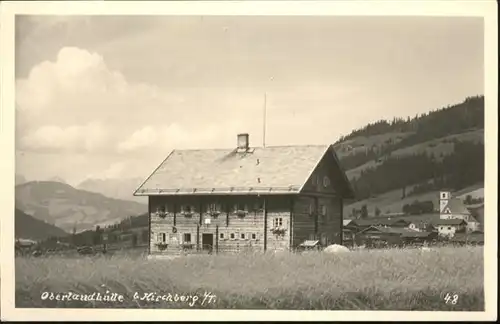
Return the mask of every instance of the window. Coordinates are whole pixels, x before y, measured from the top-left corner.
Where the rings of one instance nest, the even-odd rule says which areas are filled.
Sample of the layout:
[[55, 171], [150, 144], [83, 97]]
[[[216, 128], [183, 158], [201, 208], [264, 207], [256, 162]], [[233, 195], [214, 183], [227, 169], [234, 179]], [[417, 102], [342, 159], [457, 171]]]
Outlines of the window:
[[220, 233], [219, 234], [219, 238], [223, 240], [224, 239], [225, 239], [224, 233], [222, 232]]
[[181, 208], [181, 212], [186, 213], [190, 213], [194, 212], [194, 207], [190, 205], [182, 205]]
[[283, 222], [283, 220], [280, 216], [280, 218], [274, 218], [273, 221], [273, 227], [277, 227], [282, 226]]
[[245, 238], [245, 233], [240, 233], [240, 239], [244, 240]]
[[321, 215], [325, 216], [327, 213], [327, 206], [325, 205], [320, 205], [320, 207]]
[[323, 185], [325, 188], [329, 186], [330, 183], [330, 179], [326, 176], [324, 176], [323, 181]]
[[221, 208], [220, 204], [216, 203], [210, 203], [207, 207], [207, 212], [212, 212], [210, 213], [216, 212], [220, 212]]
[[451, 230], [451, 227], [448, 227], [448, 230]]
[[310, 203], [309, 208], [309, 215], [311, 216], [315, 214], [316, 210], [315, 205], [314, 203]]
[[256, 233], [252, 233], [251, 235], [251, 239], [254, 240], [258, 239], [257, 238], [257, 237]]
[[166, 242], [166, 240], [167, 242], [166, 233], [158, 233], [157, 237], [157, 241], [160, 242]]
[[184, 236], [184, 243], [191, 243], [191, 233], [185, 233]]
[[260, 211], [264, 210], [264, 201], [262, 200], [257, 200], [259, 201], [255, 202], [255, 210]]
[[233, 240], [235, 239], [235, 233], [230, 233], [230, 239]]
[[242, 203], [236, 203], [234, 206], [234, 208], [235, 212], [240, 211], [246, 211], [247, 209], [247, 208], [246, 204]]

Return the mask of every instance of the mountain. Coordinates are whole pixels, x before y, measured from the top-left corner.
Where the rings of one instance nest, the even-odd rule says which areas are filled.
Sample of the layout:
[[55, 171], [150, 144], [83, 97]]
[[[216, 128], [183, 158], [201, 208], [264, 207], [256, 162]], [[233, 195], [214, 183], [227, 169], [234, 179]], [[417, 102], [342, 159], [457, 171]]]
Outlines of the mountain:
[[59, 227], [67, 232], [71, 232], [75, 226], [77, 231], [95, 228], [96, 225], [104, 225], [118, 222], [128, 217], [142, 214], [147, 211], [147, 205], [135, 202], [106, 197], [101, 194], [73, 188], [72, 186], [63, 183], [46, 181], [35, 181], [16, 186], [15, 190], [16, 208], [37, 219]]
[[137, 197], [133, 196], [133, 192], [140, 186], [144, 179], [138, 178], [102, 179], [89, 178], [85, 180], [76, 186], [77, 189], [100, 193], [108, 197], [119, 199], [135, 201], [141, 203], [147, 203], [147, 199], [144, 197]]
[[62, 229], [37, 219], [27, 214], [16, 208], [15, 211], [15, 235], [16, 239], [21, 238], [26, 239], [39, 240], [43, 240], [48, 238], [52, 236], [65, 236], [69, 234]]
[[55, 176], [51, 177], [43, 181], [53, 182], [57, 182], [65, 184], [67, 184], [67, 182], [62, 178], [58, 176]]
[[356, 193], [357, 200], [345, 206], [346, 216], [354, 215], [365, 205], [372, 216], [377, 208], [382, 213], [401, 212], [402, 206], [416, 201], [432, 201], [436, 208], [438, 192], [444, 188], [457, 193], [472, 187], [479, 188], [484, 184], [484, 96], [467, 97], [463, 102], [442, 108], [411, 118], [395, 118], [391, 120], [381, 120], [354, 131], [343, 137], [334, 145], [342, 165]]

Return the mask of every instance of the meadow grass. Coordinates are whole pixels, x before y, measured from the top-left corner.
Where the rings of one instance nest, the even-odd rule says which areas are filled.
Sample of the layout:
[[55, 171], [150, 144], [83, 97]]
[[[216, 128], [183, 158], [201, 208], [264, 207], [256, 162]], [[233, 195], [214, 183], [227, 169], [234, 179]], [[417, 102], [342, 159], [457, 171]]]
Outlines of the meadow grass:
[[[147, 260], [143, 258], [122, 256], [69, 258], [59, 257], [35, 258], [16, 258], [16, 307], [103, 307], [138, 308], [190, 308], [187, 303], [163, 301], [151, 302], [132, 299], [134, 293], [152, 292], [162, 294], [196, 295], [200, 298], [193, 308], [266, 309], [386, 310], [447, 310], [484, 311], [483, 270], [483, 247], [443, 247], [432, 251], [406, 250], [354, 251], [342, 254], [311, 253], [297, 254], [283, 253], [220, 255], [183, 257], [170, 260]], [[123, 303], [41, 300], [42, 292], [104, 293], [106, 290], [124, 295]], [[216, 296], [212, 303], [200, 304], [206, 291]], [[456, 304], [446, 303], [445, 295], [459, 295]]]

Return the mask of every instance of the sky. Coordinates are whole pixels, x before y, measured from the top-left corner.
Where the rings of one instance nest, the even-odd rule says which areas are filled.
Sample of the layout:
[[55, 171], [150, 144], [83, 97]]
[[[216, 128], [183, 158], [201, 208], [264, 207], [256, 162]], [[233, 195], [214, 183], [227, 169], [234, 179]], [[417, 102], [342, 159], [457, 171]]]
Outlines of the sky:
[[15, 44], [16, 96], [16, 172], [31, 180], [43, 180], [58, 176], [74, 186], [87, 178], [146, 178], [173, 149], [235, 148], [237, 133], [250, 133], [250, 146], [262, 146], [264, 95], [267, 99], [266, 145], [330, 144], [355, 129], [377, 120], [411, 116], [461, 102], [467, 97], [484, 93], [484, 53], [483, 22], [481, 18], [426, 17], [238, 16], [17, 16]]

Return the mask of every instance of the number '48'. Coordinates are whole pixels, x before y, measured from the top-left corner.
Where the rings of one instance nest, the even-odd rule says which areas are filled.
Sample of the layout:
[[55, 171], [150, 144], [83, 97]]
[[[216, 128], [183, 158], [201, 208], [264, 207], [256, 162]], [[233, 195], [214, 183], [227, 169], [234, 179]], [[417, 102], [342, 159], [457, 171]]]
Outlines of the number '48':
[[457, 295], [459, 294], [454, 294], [446, 293], [445, 297], [444, 298], [446, 304], [450, 304], [454, 305], [457, 304], [459, 296]]

